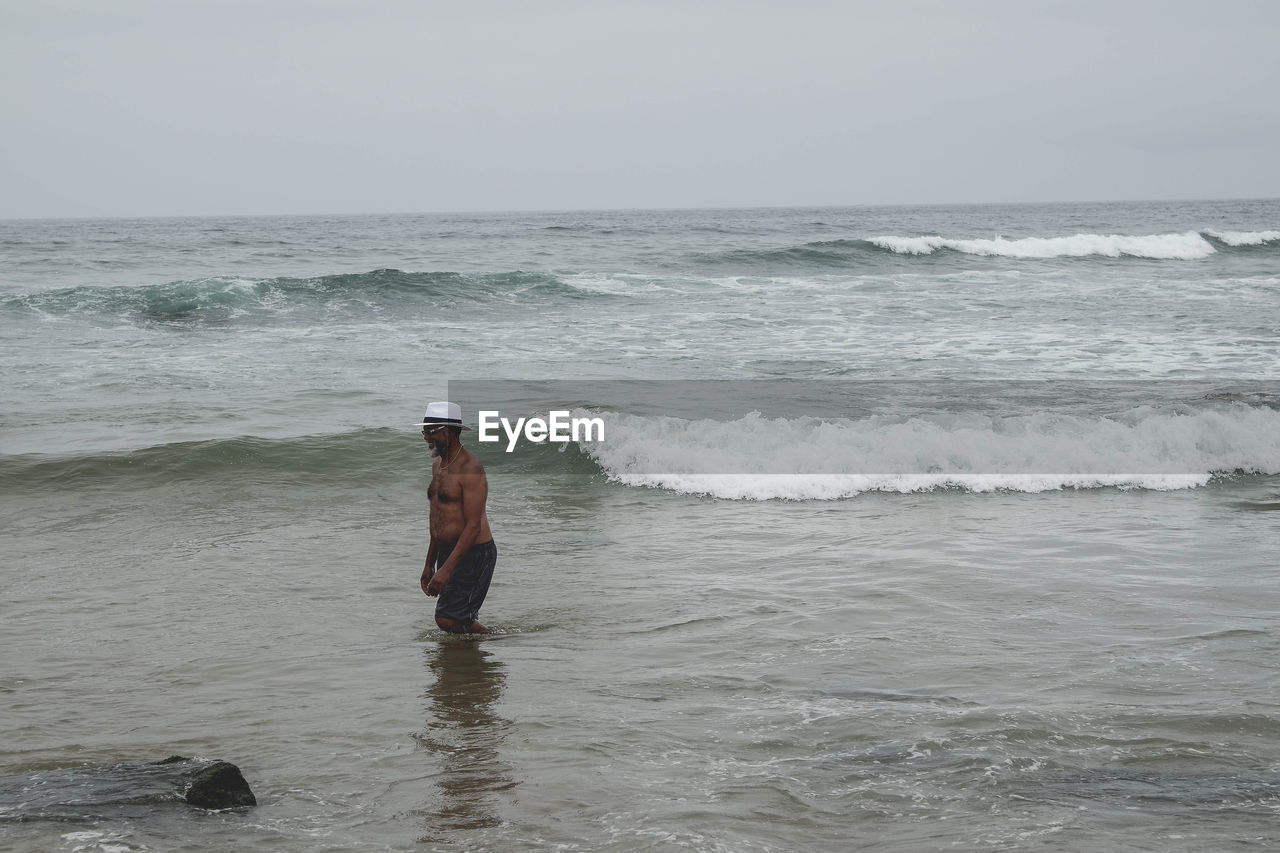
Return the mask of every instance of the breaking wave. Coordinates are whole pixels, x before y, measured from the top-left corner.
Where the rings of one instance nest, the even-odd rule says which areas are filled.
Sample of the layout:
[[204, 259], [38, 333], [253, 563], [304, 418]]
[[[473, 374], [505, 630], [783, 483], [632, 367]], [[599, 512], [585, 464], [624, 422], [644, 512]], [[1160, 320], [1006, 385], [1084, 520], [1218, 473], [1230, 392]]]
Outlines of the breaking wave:
[[1000, 490], [1024, 492], [1105, 487], [1167, 490], [1202, 486], [1221, 474], [1280, 474], [1280, 410], [1233, 403], [1201, 410], [1137, 408], [1112, 417], [1048, 414], [997, 417], [958, 414], [893, 418], [875, 416], [857, 419], [769, 418], [753, 413], [732, 421], [698, 420], [613, 414], [605, 416], [607, 441], [581, 446], [612, 480], [622, 484], [730, 499], [831, 500], [872, 492], [916, 492], [945, 489], [985, 492]]
[[1200, 232], [1189, 231], [1181, 233], [1139, 236], [1089, 234], [1055, 237], [1031, 237], [1016, 239], [997, 237], [989, 239], [956, 239], [937, 236], [903, 237], [890, 236], [874, 237], [869, 240], [872, 244], [899, 254], [912, 255], [926, 255], [942, 249], [973, 255], [1044, 259], [1094, 256], [1116, 258], [1127, 256], [1139, 258], [1169, 260], [1193, 260], [1207, 258], [1217, 252], [1211, 242]]
[[144, 286], [83, 286], [8, 297], [0, 301], [3, 310], [54, 318], [73, 316], [97, 317], [107, 321], [183, 326], [222, 325], [240, 322], [284, 321], [313, 322], [332, 319], [382, 317], [398, 319], [466, 304], [511, 302], [517, 304], [550, 296], [569, 299], [581, 298], [586, 294], [553, 275], [518, 271], [488, 274], [465, 274], [450, 272], [405, 272], [389, 268], [365, 273], [298, 278], [263, 278], [217, 277]]
[[1205, 232], [1210, 236], [1228, 246], [1236, 247], [1257, 246], [1280, 242], [1280, 230], [1270, 230], [1268, 231], [1242, 232], [1238, 231], [1227, 231], [1223, 232], [1213, 231]]
[[956, 237], [937, 235], [885, 235], [824, 240], [769, 249], [737, 250], [699, 259], [719, 265], [790, 269], [798, 268], [815, 269], [866, 268], [889, 257], [904, 263], [925, 258], [938, 258], [950, 253], [971, 256], [1037, 260], [1090, 258], [1194, 261], [1225, 253], [1280, 249], [1280, 231], [1189, 231], [1171, 233], [1139, 235], [1090, 233], [1012, 238], [996, 235], [988, 238]]
[[[1168, 490], [1202, 486], [1217, 478], [1241, 474], [1280, 475], [1280, 406], [1219, 401], [1202, 407], [1137, 407], [1109, 417], [1048, 413], [1015, 415], [947, 414], [834, 418], [766, 417], [754, 412], [728, 421], [574, 410], [605, 421], [605, 440], [563, 444], [522, 442], [509, 454], [502, 443], [472, 445], [494, 475], [586, 477], [636, 487], [739, 500], [837, 500], [871, 492], [907, 493], [946, 490], [980, 493], [1000, 490], [1031, 493], [1065, 489], [1114, 488]], [[0, 480], [9, 494], [90, 489], [131, 490], [188, 482], [290, 485], [297, 488], [387, 489], [417, 483], [430, 473], [417, 434], [395, 429], [374, 428], [282, 439], [241, 437], [157, 445], [132, 451], [63, 456], [0, 456]]]

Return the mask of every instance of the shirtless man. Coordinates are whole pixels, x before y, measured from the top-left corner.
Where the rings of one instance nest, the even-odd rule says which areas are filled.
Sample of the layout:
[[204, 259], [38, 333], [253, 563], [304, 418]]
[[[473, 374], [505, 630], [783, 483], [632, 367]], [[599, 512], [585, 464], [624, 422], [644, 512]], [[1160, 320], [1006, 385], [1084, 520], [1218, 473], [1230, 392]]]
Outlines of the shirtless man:
[[432, 453], [432, 480], [429, 488], [430, 510], [430, 542], [420, 584], [427, 596], [438, 597], [434, 620], [440, 628], [451, 633], [491, 633], [475, 619], [488, 591], [497, 555], [486, 513], [487, 479], [479, 459], [461, 445], [462, 422], [460, 405], [434, 401], [428, 407], [421, 424], [424, 438]]

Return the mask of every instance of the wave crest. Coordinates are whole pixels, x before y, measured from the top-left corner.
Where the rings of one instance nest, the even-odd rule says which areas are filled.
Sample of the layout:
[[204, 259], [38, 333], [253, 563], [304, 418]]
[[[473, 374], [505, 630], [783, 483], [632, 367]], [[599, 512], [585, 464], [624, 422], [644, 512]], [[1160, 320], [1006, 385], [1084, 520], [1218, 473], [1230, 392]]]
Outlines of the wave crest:
[[406, 309], [433, 312], [445, 307], [479, 301], [517, 302], [547, 295], [568, 299], [584, 298], [584, 293], [553, 275], [520, 271], [472, 275], [450, 272], [405, 272], [391, 268], [362, 273], [340, 274], [306, 278], [266, 278], [216, 277], [143, 286], [77, 287], [11, 297], [0, 302], [6, 310], [35, 313], [52, 318], [74, 315], [166, 325], [197, 326], [296, 320], [306, 322], [337, 317], [378, 316], [389, 313], [402, 318]]
[[353, 485], [392, 482], [421, 462], [420, 441], [407, 440], [402, 431], [381, 428], [293, 438], [267, 438], [248, 436], [160, 444], [131, 451], [104, 452], [62, 456], [24, 455], [0, 455], [0, 482], [5, 482], [5, 491], [16, 493], [62, 489], [77, 490], [99, 486], [117, 489], [134, 486], [143, 487], [186, 480], [206, 482], [225, 476], [240, 484], [314, 478], [329, 482], [336, 478]]
[[1271, 243], [1280, 242], [1280, 230], [1246, 232], [1240, 231], [1211, 231], [1205, 232], [1211, 237], [1231, 247], [1242, 247], [1261, 246]]
[[869, 238], [869, 243], [898, 254], [913, 255], [927, 255], [944, 248], [966, 254], [1031, 259], [1097, 256], [1115, 258], [1123, 256], [1168, 260], [1194, 260], [1208, 257], [1216, 252], [1214, 246], [1198, 231], [1188, 231], [1180, 233], [1138, 236], [1093, 234], [1081, 233], [1070, 236], [1009, 239], [998, 237], [987, 239], [959, 239], [936, 236], [905, 237], [885, 236]]
[[840, 499], [868, 492], [914, 492], [951, 488], [977, 492], [1000, 490], [1035, 492], [1058, 489], [1106, 487], [1176, 489], [1205, 485], [1215, 475], [1234, 472], [1280, 474], [1280, 413], [1271, 408], [1234, 404], [1213, 409], [1174, 411], [1143, 407], [1112, 417], [1047, 414], [1006, 417], [947, 415], [893, 419], [881, 417], [836, 420], [768, 418], [753, 413], [733, 421], [694, 420], [614, 414], [605, 416], [607, 441], [581, 447], [615, 482], [729, 499]]

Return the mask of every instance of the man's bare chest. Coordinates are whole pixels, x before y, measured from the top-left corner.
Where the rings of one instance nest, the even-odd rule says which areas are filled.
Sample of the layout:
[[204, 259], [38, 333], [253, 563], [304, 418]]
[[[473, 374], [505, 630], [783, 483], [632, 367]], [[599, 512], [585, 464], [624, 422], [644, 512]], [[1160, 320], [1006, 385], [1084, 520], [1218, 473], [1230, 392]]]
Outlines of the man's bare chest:
[[461, 484], [455, 479], [447, 476], [437, 475], [431, 482], [428, 490], [428, 494], [432, 504], [453, 504], [461, 501], [462, 495]]

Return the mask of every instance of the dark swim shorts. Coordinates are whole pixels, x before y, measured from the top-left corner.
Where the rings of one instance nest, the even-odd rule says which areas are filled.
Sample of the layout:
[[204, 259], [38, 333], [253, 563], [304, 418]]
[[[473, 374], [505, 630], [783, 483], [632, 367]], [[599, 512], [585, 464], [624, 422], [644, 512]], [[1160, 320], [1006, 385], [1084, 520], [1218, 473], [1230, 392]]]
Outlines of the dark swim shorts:
[[[497, 557], [497, 550], [494, 541], [473, 545], [456, 566], [450, 577], [445, 590], [439, 595], [434, 616], [451, 619], [466, 627], [475, 621], [488, 591]], [[448, 559], [451, 550], [437, 554], [437, 569]]]

